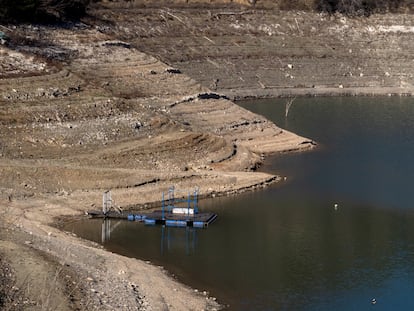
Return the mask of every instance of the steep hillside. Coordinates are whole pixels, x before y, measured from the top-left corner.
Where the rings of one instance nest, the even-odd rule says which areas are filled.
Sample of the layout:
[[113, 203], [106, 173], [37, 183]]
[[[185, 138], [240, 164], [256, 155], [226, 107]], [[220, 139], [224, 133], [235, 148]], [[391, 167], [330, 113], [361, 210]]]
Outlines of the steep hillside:
[[94, 13], [99, 19], [115, 25], [102, 31], [120, 36], [139, 49], [157, 57], [163, 61], [177, 67], [204, 86], [232, 97], [259, 96], [342, 94], [411, 94], [413, 82], [413, 65], [410, 52], [414, 34], [414, 20], [410, 14], [379, 14], [368, 17], [350, 18], [339, 15], [331, 15], [300, 11], [281, 11], [265, 1], [258, 1], [254, 7], [212, 6], [201, 9], [190, 5], [186, 7], [178, 5], [167, 8], [152, 8], [135, 3], [127, 7], [108, 5], [96, 9]]

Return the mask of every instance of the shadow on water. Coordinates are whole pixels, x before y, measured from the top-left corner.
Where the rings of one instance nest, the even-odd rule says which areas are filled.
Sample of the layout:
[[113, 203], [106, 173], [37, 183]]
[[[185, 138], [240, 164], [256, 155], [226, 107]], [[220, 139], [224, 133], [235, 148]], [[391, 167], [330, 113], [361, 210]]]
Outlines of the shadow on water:
[[[414, 101], [410, 98], [304, 98], [295, 100], [285, 120], [285, 100], [268, 100], [239, 103], [244, 107], [261, 114], [287, 129], [316, 140], [320, 146], [316, 151], [271, 157], [261, 169], [287, 176], [287, 180], [264, 190], [233, 197], [223, 197], [201, 202], [202, 209], [218, 213], [220, 218], [207, 229], [149, 227], [139, 223], [122, 221], [102, 224], [101, 220], [83, 221], [66, 228], [85, 238], [99, 242], [111, 251], [161, 264], [182, 281], [196, 288], [209, 291], [232, 310], [367, 310], [414, 309], [414, 273], [414, 214], [411, 185], [414, 175], [411, 161], [414, 157]], [[377, 304], [370, 303], [374, 297]]]

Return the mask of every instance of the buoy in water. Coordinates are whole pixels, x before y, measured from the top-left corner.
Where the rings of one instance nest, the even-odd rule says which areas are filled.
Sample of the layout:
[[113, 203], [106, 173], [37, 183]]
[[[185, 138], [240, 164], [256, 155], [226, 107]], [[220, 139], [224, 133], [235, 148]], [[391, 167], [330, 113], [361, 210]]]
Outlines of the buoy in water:
[[336, 202], [334, 205], [334, 209], [337, 210], [338, 208], [338, 204]]
[[377, 302], [375, 298], [374, 297], [371, 301], [371, 302], [373, 305], [377, 303], [375, 302]]

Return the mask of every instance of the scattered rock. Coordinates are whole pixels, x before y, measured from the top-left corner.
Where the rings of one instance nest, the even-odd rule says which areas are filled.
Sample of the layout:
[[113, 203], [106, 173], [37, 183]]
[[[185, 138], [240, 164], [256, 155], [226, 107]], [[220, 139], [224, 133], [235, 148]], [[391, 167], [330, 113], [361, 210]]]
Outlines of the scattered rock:
[[111, 40], [113, 41], [108, 41], [102, 42], [101, 46], [116, 46], [125, 48], [129, 49], [131, 48], [131, 44], [129, 43], [117, 40]]
[[165, 69], [165, 72], [173, 74], [180, 74], [182, 73], [181, 70], [173, 68], [169, 68]]

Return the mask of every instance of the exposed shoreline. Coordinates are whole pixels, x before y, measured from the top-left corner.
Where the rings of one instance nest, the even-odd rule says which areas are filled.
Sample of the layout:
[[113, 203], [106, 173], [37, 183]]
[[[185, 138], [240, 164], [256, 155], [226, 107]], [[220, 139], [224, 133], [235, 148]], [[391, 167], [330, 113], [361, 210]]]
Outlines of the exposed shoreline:
[[[1, 121], [0, 170], [2, 177], [0, 185], [0, 254], [13, 267], [15, 286], [43, 289], [30, 293], [21, 290], [22, 297], [29, 295], [28, 300], [20, 299], [16, 308], [27, 306], [64, 310], [161, 310], [217, 310], [221, 306], [202, 289], [195, 290], [178, 282], [160, 267], [105, 251], [102, 247], [55, 228], [57, 218], [83, 215], [86, 210], [100, 208], [103, 191], [110, 189], [117, 205], [127, 208], [150, 208], [160, 203], [160, 193], [174, 184], [181, 189], [190, 189], [197, 184], [203, 197], [230, 195], [262, 188], [280, 179], [275, 175], [254, 171], [267, 155], [282, 152], [302, 152], [314, 148], [314, 141], [283, 130], [264, 118], [239, 107], [219, 93], [231, 99], [308, 96], [411, 96], [414, 90], [409, 72], [397, 75], [398, 61], [383, 65], [382, 53], [377, 49], [386, 41], [374, 42], [376, 59], [361, 46], [361, 35], [376, 38], [374, 33], [359, 20], [327, 19], [323, 16], [309, 13], [287, 13], [285, 20], [273, 11], [248, 11], [242, 15], [205, 15], [201, 12], [179, 10], [168, 16], [157, 9], [138, 8], [114, 10], [104, 7], [96, 10], [96, 16], [114, 23], [76, 25], [71, 29], [25, 25], [14, 28], [15, 36], [31, 38], [38, 46], [22, 43], [9, 47], [0, 45], [2, 77], [0, 81]], [[334, 41], [348, 23], [361, 30], [347, 33], [348, 43]], [[142, 16], [143, 23], [137, 26], [125, 12]], [[378, 19], [382, 23], [393, 23], [394, 16]], [[366, 63], [362, 65], [348, 55], [355, 54]], [[263, 17], [263, 24], [256, 24], [255, 13]], [[195, 35], [190, 25], [204, 30]], [[323, 68], [315, 73], [314, 61]], [[212, 20], [205, 29], [205, 16]], [[231, 10], [246, 10], [233, 5]], [[305, 25], [298, 29], [297, 19]], [[402, 49], [400, 58], [408, 57]], [[391, 33], [393, 41], [400, 38]], [[402, 38], [401, 45], [410, 41]], [[307, 87], [313, 78], [314, 86]], [[254, 48], [259, 42], [262, 49]]]
[[[27, 306], [64, 310], [111, 310], [115, 309], [130, 310], [216, 310], [221, 306], [202, 289], [196, 291], [178, 282], [161, 268], [139, 260], [110, 253], [97, 244], [86, 241], [54, 227], [58, 218], [82, 215], [89, 209], [100, 208], [103, 190], [110, 189], [116, 204], [124, 208], [142, 207], [146, 209], [159, 204], [162, 191], [173, 185], [181, 189], [190, 189], [197, 185], [203, 197], [235, 194], [264, 187], [279, 180], [277, 176], [253, 171], [265, 154], [294, 150], [299, 151], [314, 147], [311, 141], [280, 129], [264, 118], [244, 110], [228, 100], [212, 94], [205, 97], [205, 89], [184, 75], [175, 76], [167, 72], [168, 66], [134, 49], [105, 45], [99, 42], [75, 47], [85, 53], [85, 58], [72, 62], [70, 73], [59, 71], [36, 76], [0, 79], [0, 89], [7, 112], [3, 118], [3, 146], [0, 169], [2, 175], [0, 200], [2, 221], [0, 229], [1, 256], [9, 263], [13, 272], [9, 287], [18, 289], [15, 295], [11, 288], [7, 296], [18, 295], [20, 299], [14, 299], [17, 309]], [[128, 58], [136, 58], [134, 75], [146, 75], [152, 70], [157, 73], [156, 80], [165, 84], [161, 89], [165, 94], [147, 95], [138, 99], [119, 99], [106, 90], [98, 89], [99, 94], [81, 79], [84, 70], [96, 70], [95, 61], [109, 62], [105, 58], [108, 53], [112, 54], [114, 64], [127, 53]], [[34, 63], [23, 54], [17, 54], [28, 68], [43, 67]], [[136, 168], [129, 163], [142, 158], [148, 158], [147, 167]], [[50, 95], [45, 85], [62, 81], [68, 86], [55, 87]], [[89, 59], [90, 48], [103, 57]], [[2, 53], [11, 55], [15, 52], [3, 46]], [[65, 34], [65, 45], [76, 32]], [[96, 139], [88, 140], [83, 133], [92, 133]], [[87, 123], [83, 120], [85, 113], [93, 116]], [[129, 76], [114, 77], [128, 82]], [[114, 123], [120, 132], [112, 134]], [[145, 85], [146, 92], [152, 91], [150, 85]], [[153, 92], [159, 92], [161, 86], [157, 85]], [[104, 144], [99, 142], [100, 136], [105, 138]], [[28, 291], [23, 288], [33, 288], [38, 291]], [[129, 106], [127, 111], [122, 110], [125, 104]], [[169, 94], [171, 86], [176, 94]], [[61, 35], [57, 29], [52, 35]], [[126, 84], [124, 92], [130, 92]], [[15, 109], [16, 101], [21, 108]], [[49, 102], [56, 106], [49, 108]], [[67, 111], [61, 111], [63, 105]]]
[[382, 96], [404, 96], [411, 97], [414, 93], [414, 88], [384, 87], [369, 87], [347, 88], [341, 88], [305, 88], [265, 89], [261, 90], [257, 89], [253, 90], [226, 90], [223, 94], [235, 101], [247, 99], [262, 99], [269, 98], [292, 97], [334, 97], [338, 96], [342, 97], [365, 96], [371, 97]]

